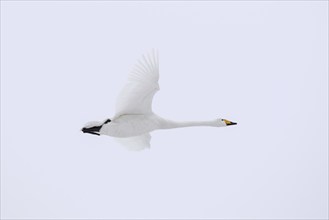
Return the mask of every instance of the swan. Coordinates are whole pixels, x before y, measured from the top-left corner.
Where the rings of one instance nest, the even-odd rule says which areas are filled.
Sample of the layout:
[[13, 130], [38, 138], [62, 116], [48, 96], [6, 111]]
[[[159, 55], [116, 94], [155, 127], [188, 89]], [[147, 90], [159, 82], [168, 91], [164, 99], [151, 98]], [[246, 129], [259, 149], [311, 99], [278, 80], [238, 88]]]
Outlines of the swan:
[[149, 148], [151, 137], [150, 132], [161, 129], [169, 129], [186, 127], [199, 126], [224, 127], [234, 125], [238, 124], [237, 123], [221, 118], [208, 121], [183, 121], [179, 122], [165, 119], [152, 112], [152, 101], [155, 94], [159, 89], [159, 57], [158, 52], [153, 50], [152, 52], [142, 56], [138, 61], [128, 78], [127, 83], [119, 94], [116, 104], [115, 114], [111, 119], [107, 119], [101, 122], [88, 122], [81, 130], [82, 132], [94, 135], [107, 135], [113, 137], [122, 144], [132, 150], [141, 150], [145, 148]]

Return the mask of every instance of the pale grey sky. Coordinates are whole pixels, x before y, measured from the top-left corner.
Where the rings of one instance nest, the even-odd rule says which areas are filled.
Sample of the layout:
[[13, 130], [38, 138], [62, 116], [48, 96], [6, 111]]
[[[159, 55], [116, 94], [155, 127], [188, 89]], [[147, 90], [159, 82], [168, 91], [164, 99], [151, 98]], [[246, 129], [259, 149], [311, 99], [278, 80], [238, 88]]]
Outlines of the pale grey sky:
[[[293, 218], [324, 219], [328, 216], [328, 1], [312, 1], [192, 2], [92, 1], [46, 2], [1, 1], [1, 218], [9, 218], [258, 218]], [[104, 119], [113, 116], [116, 98], [136, 60], [152, 48], [160, 50], [160, 90], [154, 98], [154, 111], [163, 117], [181, 120], [225, 118], [238, 122], [238, 126], [223, 128], [193, 128], [152, 132], [152, 149], [139, 152], [128, 152], [111, 138], [81, 134], [80, 129], [87, 121]]]

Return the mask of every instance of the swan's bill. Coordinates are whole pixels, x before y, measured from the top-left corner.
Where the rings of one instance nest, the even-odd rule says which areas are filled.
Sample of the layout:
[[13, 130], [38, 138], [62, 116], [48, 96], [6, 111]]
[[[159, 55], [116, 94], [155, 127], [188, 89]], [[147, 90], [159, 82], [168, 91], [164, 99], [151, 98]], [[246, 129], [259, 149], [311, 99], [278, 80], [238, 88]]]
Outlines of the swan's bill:
[[226, 126], [234, 125], [238, 125], [237, 124], [236, 122], [232, 122], [228, 120], [225, 119], [221, 119], [225, 122]]

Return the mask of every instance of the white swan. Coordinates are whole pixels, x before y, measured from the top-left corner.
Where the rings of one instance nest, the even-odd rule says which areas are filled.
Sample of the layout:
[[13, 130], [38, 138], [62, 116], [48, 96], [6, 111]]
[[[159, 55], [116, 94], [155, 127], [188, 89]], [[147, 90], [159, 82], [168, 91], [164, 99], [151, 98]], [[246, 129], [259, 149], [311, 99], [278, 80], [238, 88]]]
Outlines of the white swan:
[[154, 51], [147, 56], [143, 56], [141, 60], [139, 60], [131, 74], [129, 75], [128, 82], [119, 95], [116, 105], [116, 115], [111, 119], [107, 119], [103, 122], [91, 122], [82, 128], [82, 132], [97, 135], [106, 135], [114, 137], [120, 142], [131, 149], [140, 150], [150, 146], [150, 141], [151, 137], [149, 132], [159, 129], [167, 129], [196, 126], [204, 126], [221, 127], [238, 124], [224, 119], [217, 119], [209, 121], [200, 121], [178, 122], [164, 119], [153, 113], [152, 108], [152, 102], [154, 94], [159, 90], [159, 86], [158, 82], [159, 78], [159, 61], [158, 54]]

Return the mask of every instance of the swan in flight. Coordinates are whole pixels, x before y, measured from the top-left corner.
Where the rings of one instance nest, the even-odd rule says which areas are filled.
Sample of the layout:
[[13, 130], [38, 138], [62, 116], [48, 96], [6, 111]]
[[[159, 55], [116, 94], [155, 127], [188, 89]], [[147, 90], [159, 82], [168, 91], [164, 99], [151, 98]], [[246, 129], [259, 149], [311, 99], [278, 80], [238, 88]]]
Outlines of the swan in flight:
[[119, 95], [116, 105], [116, 113], [111, 119], [107, 119], [102, 122], [90, 122], [82, 128], [82, 132], [97, 135], [106, 135], [114, 137], [122, 144], [132, 150], [139, 150], [149, 147], [151, 138], [149, 132], [160, 129], [168, 129], [185, 127], [198, 126], [224, 127], [227, 126], [236, 125], [237, 123], [224, 119], [217, 119], [209, 121], [195, 121], [179, 122], [165, 119], [153, 113], [152, 108], [152, 101], [155, 94], [159, 89], [159, 57], [157, 52], [153, 51], [146, 56], [143, 55], [129, 76], [127, 83]]

